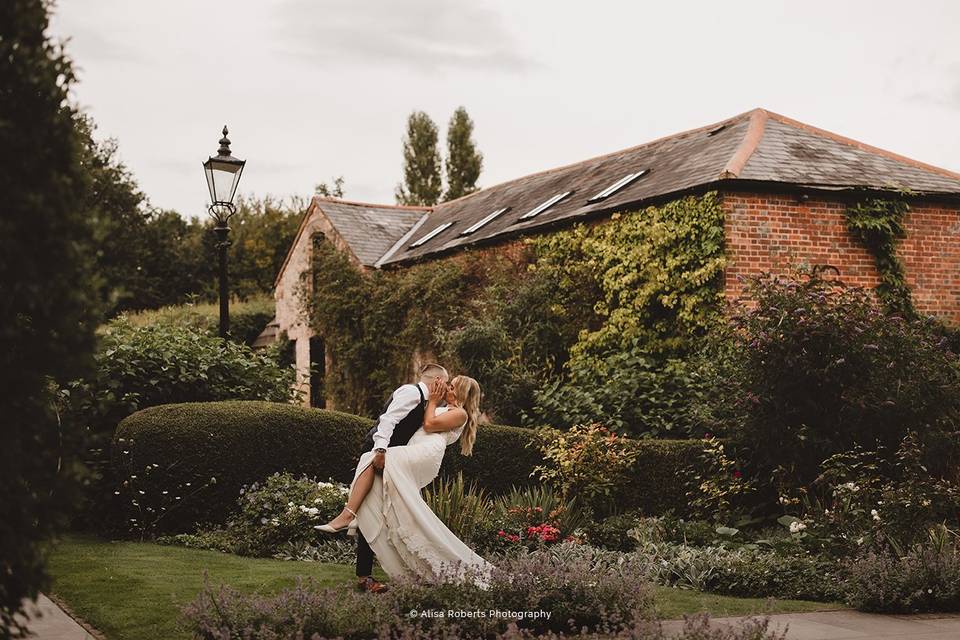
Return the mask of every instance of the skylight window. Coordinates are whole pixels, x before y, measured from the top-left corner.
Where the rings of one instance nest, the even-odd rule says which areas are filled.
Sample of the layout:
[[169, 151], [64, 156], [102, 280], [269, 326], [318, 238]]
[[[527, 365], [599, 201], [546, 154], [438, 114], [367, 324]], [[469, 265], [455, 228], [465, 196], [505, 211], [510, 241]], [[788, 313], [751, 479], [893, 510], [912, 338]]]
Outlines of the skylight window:
[[496, 210], [468, 228], [462, 231], [460, 235], [469, 235], [474, 233], [493, 220], [507, 211], [510, 207], [504, 207]]
[[518, 220], [524, 220], [532, 218], [538, 215], [564, 199], [573, 193], [573, 191], [568, 191], [553, 196], [530, 211], [521, 216]]
[[421, 246], [451, 226], [452, 226], [453, 222], [446, 222], [436, 227], [411, 245], [410, 248], [416, 248]]
[[634, 173], [628, 174], [587, 200], [591, 203], [604, 200], [642, 176], [649, 172], [649, 169], [644, 169]]

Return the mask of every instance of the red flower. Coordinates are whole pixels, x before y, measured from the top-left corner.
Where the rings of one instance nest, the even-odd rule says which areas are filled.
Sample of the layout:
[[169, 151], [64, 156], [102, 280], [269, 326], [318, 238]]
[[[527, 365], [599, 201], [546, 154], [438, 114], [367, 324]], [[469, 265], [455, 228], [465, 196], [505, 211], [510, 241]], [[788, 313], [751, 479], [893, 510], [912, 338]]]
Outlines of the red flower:
[[501, 530], [499, 530], [497, 535], [500, 537], [502, 537], [506, 535], [505, 531]]
[[742, 473], [738, 470], [735, 470], [733, 474], [734, 478], [736, 478], [738, 479], [742, 477]]
[[543, 508], [538, 506], [538, 507], [535, 508], [536, 513], [537, 512], [542, 512]]

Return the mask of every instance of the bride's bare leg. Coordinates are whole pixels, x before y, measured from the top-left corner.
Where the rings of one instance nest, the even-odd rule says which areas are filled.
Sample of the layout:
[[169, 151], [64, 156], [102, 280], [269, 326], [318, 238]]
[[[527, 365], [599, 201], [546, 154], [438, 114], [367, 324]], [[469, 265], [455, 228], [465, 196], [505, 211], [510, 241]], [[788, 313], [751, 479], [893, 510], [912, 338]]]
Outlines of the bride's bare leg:
[[331, 527], [338, 528], [342, 527], [348, 524], [354, 517], [347, 509], [357, 512], [372, 487], [374, 479], [374, 470], [372, 466], [368, 466], [357, 478], [354, 484], [345, 509], [343, 509], [339, 515], [328, 523]]

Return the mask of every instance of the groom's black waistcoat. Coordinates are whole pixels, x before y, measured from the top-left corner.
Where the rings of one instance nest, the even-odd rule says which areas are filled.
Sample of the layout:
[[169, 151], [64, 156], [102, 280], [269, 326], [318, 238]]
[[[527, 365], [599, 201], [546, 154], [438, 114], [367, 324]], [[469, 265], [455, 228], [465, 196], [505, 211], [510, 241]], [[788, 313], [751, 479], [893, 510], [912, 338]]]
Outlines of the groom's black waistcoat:
[[[399, 421], [395, 427], [388, 446], [399, 446], [406, 445], [412, 436], [423, 424], [427, 401], [422, 389], [418, 383], [416, 387], [420, 396], [420, 403], [415, 407], [403, 418]], [[377, 425], [375, 425], [368, 433], [366, 437], [366, 445], [365, 450], [370, 450], [373, 446], [373, 437], [377, 430]], [[383, 413], [385, 413], [393, 399], [392, 393], [384, 408]]]

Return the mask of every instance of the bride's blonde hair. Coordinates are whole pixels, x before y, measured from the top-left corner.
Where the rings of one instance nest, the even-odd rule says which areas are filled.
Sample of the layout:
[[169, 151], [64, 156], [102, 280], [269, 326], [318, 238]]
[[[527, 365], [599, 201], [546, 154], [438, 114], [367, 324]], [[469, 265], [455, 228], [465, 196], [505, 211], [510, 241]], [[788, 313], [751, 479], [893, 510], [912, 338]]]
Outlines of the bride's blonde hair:
[[476, 439], [477, 428], [481, 412], [480, 408], [481, 390], [477, 381], [469, 376], [458, 375], [453, 385], [458, 401], [467, 414], [467, 422], [460, 438], [461, 446], [461, 453], [466, 456], [470, 456]]

